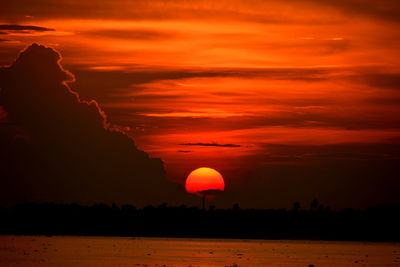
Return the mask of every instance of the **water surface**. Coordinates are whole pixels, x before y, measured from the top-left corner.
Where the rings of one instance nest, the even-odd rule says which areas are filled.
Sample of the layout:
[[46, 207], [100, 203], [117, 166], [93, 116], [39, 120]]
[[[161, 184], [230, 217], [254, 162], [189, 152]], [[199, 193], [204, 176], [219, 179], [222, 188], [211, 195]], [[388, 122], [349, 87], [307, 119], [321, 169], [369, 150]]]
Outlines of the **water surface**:
[[26, 267], [47, 266], [69, 267], [114, 266], [270, 266], [307, 267], [313, 263], [315, 267], [330, 266], [400, 266], [400, 244], [396, 243], [303, 241], [247, 240], [167, 238], [129, 238], [107, 237], [72, 237], [56, 236], [52, 237], [36, 236], [0, 236], [0, 266], [22, 266]]

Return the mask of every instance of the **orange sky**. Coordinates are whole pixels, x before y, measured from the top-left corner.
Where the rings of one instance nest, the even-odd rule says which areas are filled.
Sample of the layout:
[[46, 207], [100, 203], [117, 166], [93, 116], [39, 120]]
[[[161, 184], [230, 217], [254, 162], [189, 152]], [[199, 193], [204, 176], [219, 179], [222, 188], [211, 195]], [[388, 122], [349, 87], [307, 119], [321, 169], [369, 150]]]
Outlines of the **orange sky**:
[[7, 27], [0, 28], [0, 64], [9, 64], [21, 49], [35, 41], [57, 49], [64, 57], [62, 64], [76, 75], [77, 82], [70, 85], [84, 98], [97, 100], [107, 113], [110, 122], [123, 128], [134, 138], [139, 148], [164, 160], [168, 178], [181, 183], [192, 169], [203, 166], [209, 166], [221, 171], [229, 182], [236, 183], [247, 173], [273, 165], [306, 164], [308, 158], [337, 159], [338, 150], [331, 147], [342, 147], [340, 159], [357, 160], [361, 158], [398, 159], [397, 153], [378, 150], [375, 146], [397, 145], [400, 141], [400, 59], [399, 5], [397, 1], [324, 0], [270, 1], [123, 1], [72, 1], [62, 0], [55, 6], [48, 0], [35, 1], [11, 1], [0, 9], [2, 25], [31, 25], [46, 28], [18, 30]]

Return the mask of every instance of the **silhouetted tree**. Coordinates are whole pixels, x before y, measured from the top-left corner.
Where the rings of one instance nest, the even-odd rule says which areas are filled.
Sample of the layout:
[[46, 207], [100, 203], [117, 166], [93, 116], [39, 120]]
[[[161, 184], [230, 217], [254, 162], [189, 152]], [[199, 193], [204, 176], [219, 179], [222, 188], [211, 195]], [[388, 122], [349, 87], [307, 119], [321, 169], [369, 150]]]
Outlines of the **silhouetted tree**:
[[317, 209], [319, 205], [319, 201], [317, 199], [313, 199], [310, 204], [310, 210], [315, 210]]
[[125, 212], [134, 212], [136, 211], [136, 207], [132, 205], [122, 205], [121, 208], [122, 211]]
[[300, 203], [294, 202], [292, 210], [278, 209], [240, 209], [237, 203], [233, 205], [231, 209], [217, 209], [212, 204], [207, 212], [195, 206], [191, 207], [181, 206], [177, 207], [169, 206], [165, 203], [158, 206], [147, 206], [141, 209], [137, 209], [131, 205], [124, 205], [120, 208], [115, 204], [110, 206], [103, 204], [88, 206], [73, 204], [39, 203], [29, 202], [9, 208], [0, 208], [0, 234], [47, 235], [88, 235], [117, 236], [188, 237], [226, 238], [301, 239], [343, 240], [378, 241], [400, 241], [400, 219], [398, 215], [400, 211], [400, 205], [387, 206], [379, 205], [362, 210], [349, 208], [336, 211], [332, 211], [315, 200], [310, 203], [311, 210], [303, 210], [299, 212], [292, 212], [300, 209]]
[[299, 202], [297, 202], [297, 201], [293, 203], [292, 210], [294, 211], [298, 211], [299, 210], [301, 206]]
[[318, 212], [324, 212], [325, 210], [325, 206], [321, 204], [321, 205], [318, 206]]
[[234, 203], [236, 204], [233, 204], [233, 211], [239, 211], [240, 209], [240, 207], [238, 203]]

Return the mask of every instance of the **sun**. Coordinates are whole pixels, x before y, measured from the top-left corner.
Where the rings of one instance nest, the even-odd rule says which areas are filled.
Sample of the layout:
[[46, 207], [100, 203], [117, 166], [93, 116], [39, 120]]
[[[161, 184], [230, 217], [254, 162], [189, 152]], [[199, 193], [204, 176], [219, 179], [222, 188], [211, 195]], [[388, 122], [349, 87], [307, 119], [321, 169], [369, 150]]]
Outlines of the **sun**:
[[225, 189], [225, 184], [224, 180], [222, 176], [219, 172], [214, 169], [206, 167], [202, 167], [192, 171], [188, 176], [186, 180], [185, 187], [187, 192], [203, 197], [211, 198]]

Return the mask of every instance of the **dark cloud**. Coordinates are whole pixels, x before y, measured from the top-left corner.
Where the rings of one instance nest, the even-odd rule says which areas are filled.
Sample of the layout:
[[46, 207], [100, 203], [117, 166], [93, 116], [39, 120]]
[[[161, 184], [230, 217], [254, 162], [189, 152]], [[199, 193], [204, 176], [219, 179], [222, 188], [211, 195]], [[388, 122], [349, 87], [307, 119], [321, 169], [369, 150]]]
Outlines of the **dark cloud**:
[[84, 101], [66, 85], [65, 81], [73, 81], [73, 76], [59, 65], [60, 55], [52, 49], [34, 44], [21, 53], [17, 60], [8, 68], [1, 69], [0, 78], [0, 103], [7, 114], [8, 123], [0, 127], [1, 143], [0, 161], [1, 185], [1, 203], [11, 203], [22, 200], [24, 192], [30, 200], [41, 201], [74, 202], [92, 203], [101, 201], [108, 202], [129, 203], [140, 206], [148, 204], [156, 204], [165, 201], [182, 203], [184, 198], [183, 189], [166, 180], [163, 164], [160, 159], [150, 158], [147, 153], [137, 149], [133, 140], [123, 133], [112, 129], [108, 123], [104, 112], [95, 101]]
[[4, 31], [19, 32], [35, 31], [39, 32], [50, 31], [55, 31], [55, 29], [48, 28], [35, 26], [27, 25], [18, 25], [12, 24], [14, 25], [0, 25], [0, 31]]
[[178, 145], [185, 146], [204, 146], [221, 147], [241, 147], [241, 145], [233, 144], [220, 144], [216, 143], [212, 142], [214, 143], [186, 143], [180, 144]]
[[188, 150], [179, 150], [176, 152], [183, 153], [189, 153], [193, 151]]

